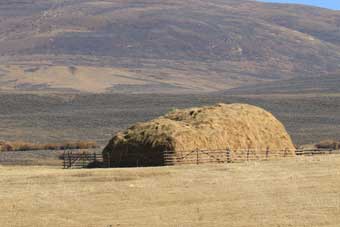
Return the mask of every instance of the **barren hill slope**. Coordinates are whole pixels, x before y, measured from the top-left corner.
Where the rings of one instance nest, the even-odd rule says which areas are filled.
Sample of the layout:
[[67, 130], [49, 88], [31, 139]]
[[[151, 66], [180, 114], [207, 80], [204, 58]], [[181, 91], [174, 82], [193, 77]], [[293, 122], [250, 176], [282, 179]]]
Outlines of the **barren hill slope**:
[[263, 3], [244, 0], [176, 0], [172, 1], [160, 0], [29, 0], [11, 1], [0, 2], [0, 91], [63, 91], [140, 93], [151, 92], [204, 92], [217, 91], [265, 83], [275, 83], [283, 80], [321, 78], [327, 74], [337, 75], [340, 71], [340, 12], [313, 7]]

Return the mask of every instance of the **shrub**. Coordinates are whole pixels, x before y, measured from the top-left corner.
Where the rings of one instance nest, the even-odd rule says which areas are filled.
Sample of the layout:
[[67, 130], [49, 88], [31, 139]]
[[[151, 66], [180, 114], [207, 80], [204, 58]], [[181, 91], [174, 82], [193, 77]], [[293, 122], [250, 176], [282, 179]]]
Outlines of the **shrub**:
[[319, 149], [338, 149], [340, 147], [340, 143], [339, 141], [331, 140], [326, 140], [324, 141], [319, 142], [321, 143], [316, 144], [316, 147]]
[[57, 150], [78, 149], [86, 149], [97, 148], [98, 146], [96, 142], [92, 141], [86, 141], [68, 142], [57, 144], [59, 143], [38, 144], [31, 143], [19, 141], [9, 142], [5, 141], [7, 142], [2, 141], [4, 142], [0, 142], [0, 151], [23, 151], [44, 150]]

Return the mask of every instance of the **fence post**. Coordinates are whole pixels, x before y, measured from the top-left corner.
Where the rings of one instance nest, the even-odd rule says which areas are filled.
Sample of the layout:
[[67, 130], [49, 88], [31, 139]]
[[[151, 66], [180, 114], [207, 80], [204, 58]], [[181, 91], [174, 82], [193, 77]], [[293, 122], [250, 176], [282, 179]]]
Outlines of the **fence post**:
[[85, 151], [83, 151], [82, 158], [82, 166], [84, 169], [85, 165], [85, 161], [86, 155]]
[[197, 149], [196, 148], [197, 160], [196, 164], [198, 165], [199, 163], [199, 150]]
[[70, 154], [70, 151], [68, 151], [68, 160], [69, 164], [68, 162], [68, 168], [71, 168], [72, 162]]
[[65, 170], [66, 168], [66, 153], [64, 149], [63, 156], [63, 166]]
[[266, 159], [267, 161], [269, 157], [269, 153], [270, 151], [268, 146], [266, 149]]
[[231, 159], [230, 154], [231, 156], [230, 152], [231, 153], [229, 148], [228, 147], [226, 151], [227, 159], [227, 163], [230, 163], [231, 162], [230, 157]]
[[248, 147], [247, 154], [247, 161], [249, 161], [249, 149]]

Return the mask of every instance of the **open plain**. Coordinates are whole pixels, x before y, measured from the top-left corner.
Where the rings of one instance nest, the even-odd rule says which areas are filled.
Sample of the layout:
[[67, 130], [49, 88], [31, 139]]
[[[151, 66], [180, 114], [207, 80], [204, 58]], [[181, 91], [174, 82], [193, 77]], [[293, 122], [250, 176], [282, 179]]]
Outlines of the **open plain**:
[[338, 227], [340, 222], [340, 156], [326, 156], [302, 157], [278, 161], [254, 162], [231, 164], [151, 168], [107, 169], [85, 170], [64, 170], [53, 167], [32, 167], [0, 166], [0, 226], [64, 226], [68, 227], [87, 226], [195, 226], [274, 227]]

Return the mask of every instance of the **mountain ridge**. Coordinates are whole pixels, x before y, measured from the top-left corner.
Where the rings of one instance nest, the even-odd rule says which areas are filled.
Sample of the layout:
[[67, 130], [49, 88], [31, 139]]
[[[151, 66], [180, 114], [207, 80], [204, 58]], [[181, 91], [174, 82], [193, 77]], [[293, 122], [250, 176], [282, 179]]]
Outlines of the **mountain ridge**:
[[127, 1], [51, 0], [24, 0], [0, 5], [0, 91], [17, 92], [15, 91], [90, 92], [144, 93], [190, 93], [213, 92], [292, 80], [306, 80], [320, 78], [324, 75], [338, 75], [340, 70], [340, 12], [309, 6], [267, 3], [243, 0], [214, 0], [209, 2], [198, 0], [173, 1], [131, 0]]

